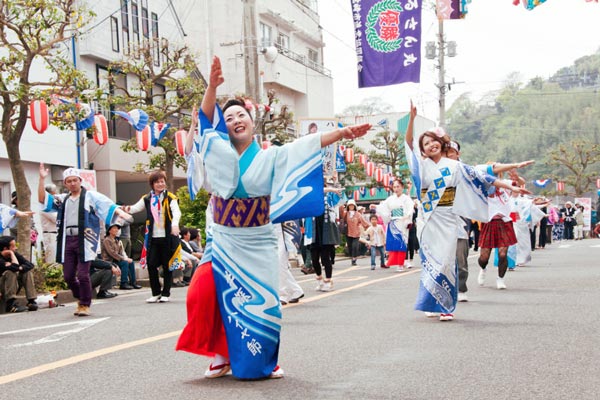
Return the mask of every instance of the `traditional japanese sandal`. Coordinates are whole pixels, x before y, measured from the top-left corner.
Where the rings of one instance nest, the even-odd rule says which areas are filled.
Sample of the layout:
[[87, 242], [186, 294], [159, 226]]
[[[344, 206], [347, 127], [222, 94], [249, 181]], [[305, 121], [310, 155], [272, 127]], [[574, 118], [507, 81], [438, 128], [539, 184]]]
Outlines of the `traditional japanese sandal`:
[[227, 374], [230, 370], [230, 363], [226, 363], [214, 366], [213, 367], [212, 362], [207, 369], [204, 374], [205, 377], [209, 379], [218, 378], [223, 376]]

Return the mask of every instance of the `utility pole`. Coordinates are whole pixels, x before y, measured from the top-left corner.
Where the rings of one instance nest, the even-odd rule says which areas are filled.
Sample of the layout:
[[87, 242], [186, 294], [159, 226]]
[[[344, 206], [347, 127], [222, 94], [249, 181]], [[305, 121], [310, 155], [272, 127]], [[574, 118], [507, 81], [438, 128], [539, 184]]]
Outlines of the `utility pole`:
[[433, 60], [437, 58], [438, 63], [437, 68], [439, 69], [437, 86], [439, 91], [439, 126], [445, 127], [445, 95], [448, 89], [449, 90], [451, 85], [458, 82], [447, 84], [445, 80], [445, 56], [452, 57], [456, 56], [456, 42], [452, 41], [446, 42], [444, 35], [443, 19], [439, 19], [438, 24], [438, 36], [436, 42], [427, 42], [426, 47], [426, 58]]
[[256, 21], [256, 9], [255, 0], [242, 0], [244, 4], [243, 18], [244, 50], [245, 81], [246, 94], [252, 97], [255, 102], [260, 101], [259, 96], [258, 84], [259, 80], [258, 49], [258, 45]]
[[445, 47], [443, 25], [443, 20], [439, 18], [438, 43], [438, 52], [439, 74], [439, 78], [438, 87], [440, 92], [439, 97], [439, 126], [445, 127], [445, 95], [446, 91], [445, 76], [445, 68], [444, 64], [445, 58]]

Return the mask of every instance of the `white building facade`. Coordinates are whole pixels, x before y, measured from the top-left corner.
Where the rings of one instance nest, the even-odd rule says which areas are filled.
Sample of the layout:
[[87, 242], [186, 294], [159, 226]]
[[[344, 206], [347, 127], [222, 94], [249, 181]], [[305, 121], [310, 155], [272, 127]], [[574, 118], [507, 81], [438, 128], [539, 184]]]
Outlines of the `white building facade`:
[[[256, 0], [253, 17], [257, 31], [255, 40], [244, 37], [243, 25], [245, 0], [111, 0], [101, 1], [79, 0], [93, 8], [96, 15], [93, 21], [84, 28], [77, 46], [76, 66], [102, 88], [108, 88], [107, 67], [111, 61], [121, 60], [134, 52], [145, 41], [154, 44], [158, 62], [161, 58], [160, 50], [163, 46], [187, 44], [195, 58], [199, 71], [207, 76], [213, 54], [221, 57], [226, 83], [220, 87], [218, 95], [245, 93], [245, 57], [254, 52], [258, 53], [259, 93], [265, 95], [268, 89], [275, 89], [281, 104], [286, 104], [296, 116], [333, 117], [333, 91], [331, 74], [323, 66], [323, 43], [315, 1], [291, 0]], [[79, 165], [96, 171], [98, 190], [114, 200], [130, 203], [138, 200], [141, 195], [149, 190], [146, 175], [133, 172], [134, 165], [149, 161], [146, 152], [126, 153], [120, 148], [124, 141], [135, 136], [135, 131], [123, 120], [116, 119], [106, 110], [101, 110], [109, 122], [109, 139], [107, 144], [99, 146], [92, 140], [83, 138], [78, 146], [76, 131], [62, 131], [52, 126], [42, 135], [38, 134], [28, 125], [21, 141], [21, 152], [26, 174], [32, 193], [37, 192], [39, 162], [44, 162], [51, 170], [52, 181], [61, 186], [62, 171], [68, 167]], [[4, 142], [0, 142], [0, 202], [10, 204], [10, 193], [14, 190]], [[67, 40], [57, 51], [57, 56], [72, 60], [72, 42]], [[185, 185], [185, 173], [181, 169], [174, 172], [176, 186]], [[130, 88], [136, 84], [130, 76], [121, 78]], [[41, 65], [33, 74], [42, 76], [45, 70]], [[262, 55], [270, 48], [269, 58]]]

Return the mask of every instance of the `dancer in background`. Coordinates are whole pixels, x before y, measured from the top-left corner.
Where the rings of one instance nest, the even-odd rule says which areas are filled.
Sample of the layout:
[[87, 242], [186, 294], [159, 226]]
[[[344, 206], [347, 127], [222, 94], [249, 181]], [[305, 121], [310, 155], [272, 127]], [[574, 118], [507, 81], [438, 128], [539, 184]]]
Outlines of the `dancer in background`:
[[422, 266], [420, 285], [415, 309], [431, 313], [439, 313], [441, 322], [454, 319], [453, 313], [456, 306], [458, 285], [456, 261], [457, 231], [457, 216], [481, 220], [487, 220], [487, 191], [491, 185], [509, 188], [505, 182], [497, 182], [495, 177], [483, 174], [476, 169], [460, 162], [443, 157], [450, 139], [441, 128], [424, 132], [414, 144], [413, 130], [416, 108], [411, 104], [410, 118], [405, 138], [407, 158], [413, 180], [421, 201], [420, 215], [424, 222], [420, 234], [420, 255]]
[[386, 250], [388, 253], [387, 267], [396, 266], [396, 271], [400, 272], [404, 271], [404, 265], [406, 257], [408, 238], [408, 228], [412, 221], [412, 217], [414, 209], [414, 203], [412, 199], [404, 193], [404, 184], [400, 178], [395, 178], [392, 186], [393, 194], [376, 206], [377, 214], [381, 216], [385, 224], [387, 224], [386, 237]]

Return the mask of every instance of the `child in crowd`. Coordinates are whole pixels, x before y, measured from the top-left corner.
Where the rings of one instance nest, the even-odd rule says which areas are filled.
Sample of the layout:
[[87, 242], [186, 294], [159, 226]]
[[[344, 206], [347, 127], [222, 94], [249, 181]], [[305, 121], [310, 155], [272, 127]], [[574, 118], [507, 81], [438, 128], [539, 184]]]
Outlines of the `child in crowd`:
[[385, 266], [385, 258], [384, 254], [385, 238], [385, 234], [382, 226], [378, 224], [378, 219], [377, 215], [373, 214], [370, 216], [370, 220], [371, 226], [365, 231], [369, 238], [369, 245], [371, 257], [371, 270], [374, 270], [376, 265], [376, 253], [379, 252], [380, 256], [380, 265], [383, 269]]

